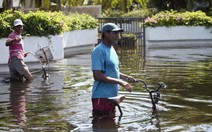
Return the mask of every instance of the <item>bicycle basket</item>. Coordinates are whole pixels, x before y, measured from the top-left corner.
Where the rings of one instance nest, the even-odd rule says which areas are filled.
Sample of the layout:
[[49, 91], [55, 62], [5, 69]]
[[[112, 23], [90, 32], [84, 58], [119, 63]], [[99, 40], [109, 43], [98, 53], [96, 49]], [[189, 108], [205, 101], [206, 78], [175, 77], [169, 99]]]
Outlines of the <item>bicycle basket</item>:
[[45, 46], [47, 47], [44, 47], [35, 52], [35, 54], [39, 60], [43, 63], [47, 63], [53, 59], [53, 56], [49, 47], [50, 46]]

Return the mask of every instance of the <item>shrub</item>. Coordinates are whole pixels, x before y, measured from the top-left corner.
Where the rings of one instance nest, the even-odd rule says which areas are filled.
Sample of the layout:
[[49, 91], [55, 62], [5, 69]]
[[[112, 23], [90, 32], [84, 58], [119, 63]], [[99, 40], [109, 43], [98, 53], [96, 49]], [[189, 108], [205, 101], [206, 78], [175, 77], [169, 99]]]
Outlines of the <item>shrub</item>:
[[0, 14], [0, 31], [1, 29], [0, 37], [7, 37], [12, 30], [13, 26], [13, 21], [18, 18], [22, 19], [23, 22], [25, 26], [24, 25], [24, 30], [23, 35], [28, 34], [36, 36], [42, 36], [55, 35], [63, 33], [63, 32], [77, 30], [92, 29], [97, 28], [98, 24], [97, 20], [89, 15], [87, 14], [78, 14], [74, 13], [74, 14], [65, 15], [61, 12], [48, 12], [42, 11], [30, 12], [26, 14], [20, 11], [14, 10], [16, 11], [10, 10], [8, 10]]
[[111, 9], [107, 9], [105, 12], [104, 10], [103, 17], [121, 17], [124, 13], [124, 12], [117, 10]]
[[[122, 35], [122, 39], [118, 40], [118, 44], [122, 44], [120, 45], [123, 46], [134, 47], [136, 44], [136, 39], [137, 41], [136, 34], [130, 33], [123, 33]], [[117, 49], [117, 46], [116, 47]]]
[[12, 30], [13, 20], [14, 22], [15, 18], [19, 18], [23, 20], [23, 24], [24, 23], [25, 17], [23, 12], [15, 11], [17, 10], [13, 11], [12, 10], [8, 10], [4, 12], [5, 13], [0, 14], [0, 32], [1, 30], [0, 34], [0, 38], [3, 37], [7, 37]]
[[139, 10], [134, 10], [122, 15], [122, 17], [146, 17], [151, 16], [156, 13], [156, 10], [154, 9], [141, 9]]
[[10, 32], [10, 26], [11, 24], [9, 22], [5, 21], [3, 17], [1, 15], [0, 18], [0, 32], [1, 30], [0, 34], [0, 38], [5, 36], [7, 33], [7, 36]]
[[98, 27], [98, 20], [94, 18], [89, 15], [84, 13], [82, 14], [75, 13], [73, 14], [69, 14], [67, 18], [68, 18], [67, 20], [68, 26], [70, 29], [68, 30], [80, 30], [89, 29], [93, 29]]
[[36, 12], [28, 12], [30, 13], [26, 14], [26, 18], [25, 22], [26, 22], [24, 27], [26, 32], [27, 32], [32, 35], [41, 36], [54, 35], [63, 33], [63, 32], [68, 30], [67, 26], [63, 19], [65, 16], [60, 12], [50, 12], [38, 11]]
[[183, 25], [186, 26], [204, 26], [209, 27], [207, 26], [212, 26], [212, 18], [208, 16], [203, 12], [202, 11], [192, 12], [185, 12], [167, 11], [162, 11], [151, 17], [148, 17], [145, 21], [145, 26], [153, 26], [151, 27], [160, 26], [168, 26], [166, 27], [173, 26]]
[[107, 9], [105, 12], [104, 10], [103, 17], [146, 17], [151, 16], [157, 12], [157, 10], [152, 8], [148, 8], [150, 9], [139, 9], [138, 11], [138, 9], [131, 11], [130, 11], [126, 13], [125, 13], [121, 11], [112, 9]]

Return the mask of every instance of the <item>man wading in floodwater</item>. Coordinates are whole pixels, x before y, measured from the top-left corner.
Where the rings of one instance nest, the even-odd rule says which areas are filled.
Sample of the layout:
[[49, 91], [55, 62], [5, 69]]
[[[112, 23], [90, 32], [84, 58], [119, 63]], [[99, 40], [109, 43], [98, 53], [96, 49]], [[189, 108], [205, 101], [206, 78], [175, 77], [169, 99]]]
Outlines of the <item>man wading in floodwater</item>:
[[19, 81], [23, 81], [23, 76], [27, 81], [31, 81], [33, 79], [31, 74], [29, 70], [27, 65], [23, 62], [25, 56], [26, 58], [27, 54], [25, 53], [24, 52], [24, 45], [23, 40], [21, 34], [23, 30], [23, 24], [21, 20], [20, 19], [16, 19], [14, 22], [14, 31], [11, 33], [10, 33], [5, 45], [8, 46], [9, 46], [9, 52], [10, 56], [8, 62], [9, 69], [10, 73], [10, 79], [11, 81], [15, 80]]
[[[118, 85], [120, 85], [124, 87], [127, 91], [131, 92], [133, 86], [128, 83], [135, 82], [135, 78], [132, 77], [119, 72], [119, 60], [116, 52], [114, 48], [113, 49], [113, 44], [117, 44], [117, 42], [119, 38], [119, 33], [125, 31], [113, 23], [108, 23], [103, 26], [102, 31], [102, 42], [101, 42], [93, 49], [91, 59], [92, 57], [92, 68], [94, 80], [95, 80], [93, 85], [92, 94], [92, 95], [93, 117], [97, 116], [108, 115], [112, 113], [114, 113], [114, 117], [115, 115], [115, 105], [112, 103], [107, 101], [107, 98], [117, 96], [118, 94]], [[123, 98], [119, 99], [123, 101]]]

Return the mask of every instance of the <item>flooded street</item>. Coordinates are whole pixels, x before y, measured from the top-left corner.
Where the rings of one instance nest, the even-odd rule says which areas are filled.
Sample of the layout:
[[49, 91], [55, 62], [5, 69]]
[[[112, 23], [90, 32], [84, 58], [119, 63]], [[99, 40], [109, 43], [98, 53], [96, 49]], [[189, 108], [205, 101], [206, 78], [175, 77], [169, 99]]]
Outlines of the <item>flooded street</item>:
[[[118, 51], [120, 59], [120, 71], [133, 76], [138, 79], [143, 79], [148, 83], [148, 87], [158, 86], [158, 82], [164, 82], [168, 87], [161, 91], [162, 97], [157, 106], [157, 114], [152, 115], [152, 104], [148, 93], [145, 89], [142, 83], [137, 83], [133, 84], [133, 92], [130, 93], [121, 88], [118, 93], [126, 96], [125, 100], [120, 105], [124, 114], [119, 122], [119, 113], [117, 108], [115, 119], [94, 120], [92, 117], [91, 93], [93, 82], [92, 73], [90, 63], [90, 54], [80, 55], [65, 59], [54, 64], [54, 68], [49, 67], [49, 72], [50, 78], [47, 80], [43, 80], [41, 72], [33, 74], [34, 78], [33, 83], [6, 83], [0, 82], [0, 131], [26, 132], [57, 131], [90, 132], [107, 131], [111, 132], [136, 131], [163, 131], [167, 132], [174, 131], [197, 131], [212, 132], [212, 80], [212, 47], [199, 47], [185, 48], [147, 49], [144, 55], [140, 50], [127, 48]], [[0, 78], [2, 81], [5, 75], [1, 75]]]

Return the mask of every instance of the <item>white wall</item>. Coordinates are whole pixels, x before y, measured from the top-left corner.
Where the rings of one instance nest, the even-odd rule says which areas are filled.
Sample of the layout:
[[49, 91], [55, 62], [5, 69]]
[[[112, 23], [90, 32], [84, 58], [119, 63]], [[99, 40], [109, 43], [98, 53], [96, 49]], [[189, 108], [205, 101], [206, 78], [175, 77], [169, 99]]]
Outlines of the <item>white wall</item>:
[[[76, 50], [77, 47], [77, 53], [80, 54], [81, 52], [81, 48], [83, 53], [85, 52], [83, 48], [83, 46], [87, 47], [91, 47], [95, 44], [97, 43], [97, 37], [98, 33], [97, 29], [93, 29], [91, 30], [79, 30], [67, 32], [61, 35], [57, 35], [53, 36], [51, 35], [48, 37], [29, 36], [24, 38], [24, 46], [25, 52], [30, 52], [34, 53], [42, 47], [44, 47], [49, 46], [52, 54], [53, 56], [53, 60], [59, 60], [64, 59], [64, 49], [66, 48], [70, 50], [72, 49]], [[8, 47], [5, 46], [6, 38], [2, 38], [1, 40], [0, 38], [0, 45], [1, 53], [2, 55], [0, 60], [0, 64], [7, 64], [8, 59], [9, 55]], [[25, 59], [25, 62], [34, 62], [39, 61], [34, 56], [29, 54]]]
[[95, 44], [97, 43], [98, 32], [97, 29], [93, 29], [91, 30], [77, 30], [69, 32], [64, 33], [63, 38], [63, 46], [64, 48], [73, 47], [86, 45]]
[[201, 26], [177, 26], [175, 27], [147, 27], [145, 31], [146, 46], [149, 47], [161, 47], [166, 46], [164, 47], [177, 46], [191, 46], [189, 45], [198, 46], [203, 46], [212, 45], [212, 28], [208, 28]]
[[0, 64], [6, 64], [8, 60], [9, 54], [9, 48], [5, 46], [5, 43], [7, 39], [6, 38], [2, 38], [1, 40], [0, 38], [0, 49], [1, 53]]
[[[64, 52], [62, 42], [62, 36], [57, 35], [55, 36], [50, 36], [50, 39], [49, 39], [46, 37], [39, 37], [35, 36], [25, 37], [24, 40], [24, 46], [25, 52], [30, 52], [34, 53], [39, 49], [43, 47], [49, 46], [50, 49], [53, 56], [53, 60], [59, 60], [64, 58]], [[0, 60], [0, 64], [7, 64], [9, 56], [9, 48], [5, 46], [6, 38], [2, 38], [4, 39], [0, 39], [0, 47], [2, 56]], [[32, 62], [39, 61], [33, 55], [29, 54], [25, 59], [25, 62]]]

